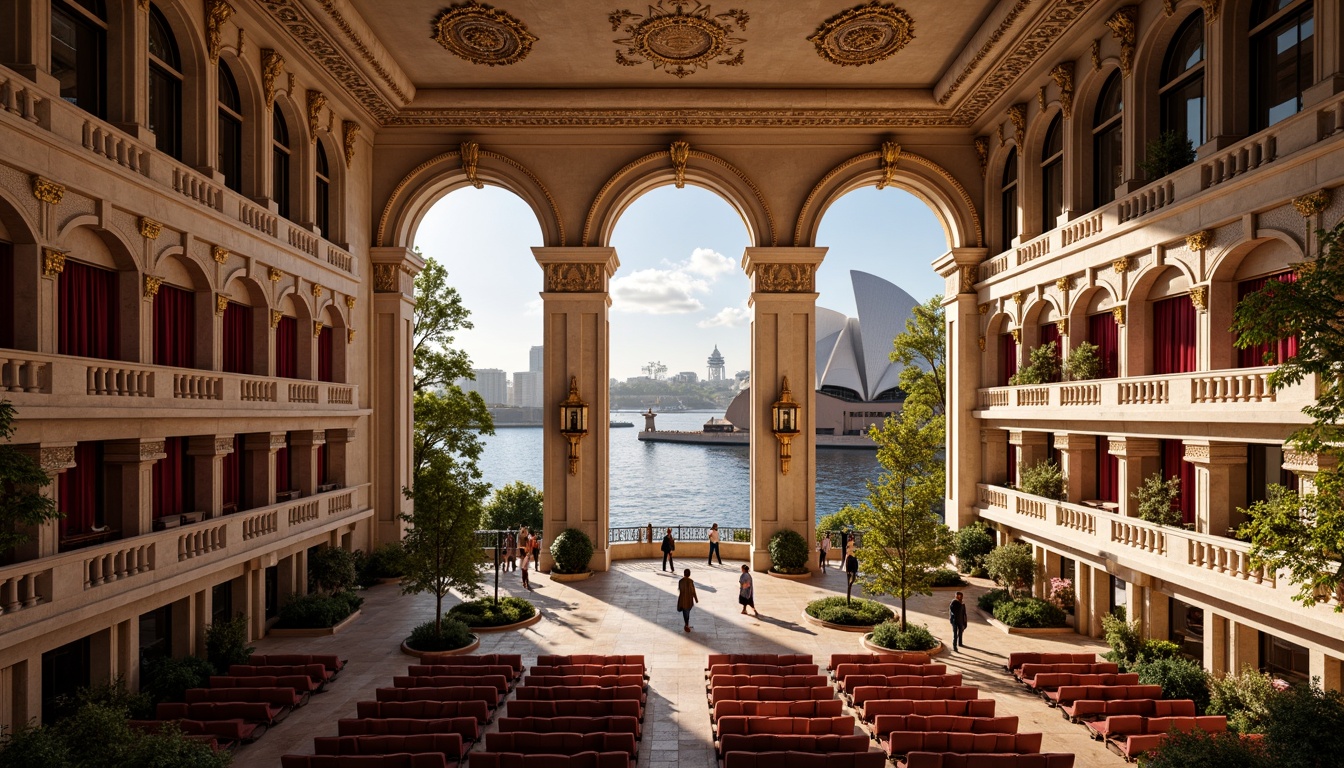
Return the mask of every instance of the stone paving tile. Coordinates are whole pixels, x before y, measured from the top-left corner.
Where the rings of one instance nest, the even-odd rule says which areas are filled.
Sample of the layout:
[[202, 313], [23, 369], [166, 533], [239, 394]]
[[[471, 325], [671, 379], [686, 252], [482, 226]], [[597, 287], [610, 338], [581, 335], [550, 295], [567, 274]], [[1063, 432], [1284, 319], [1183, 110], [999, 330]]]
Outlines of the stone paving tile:
[[[735, 599], [740, 562], [711, 567], [690, 563], [701, 601], [692, 614], [693, 633], [683, 633], [680, 614], [674, 611], [677, 579], [653, 561], [619, 561], [610, 572], [571, 584], [552, 583], [545, 575], [533, 575], [534, 592], [523, 590], [516, 574], [500, 574], [500, 595], [528, 596], [542, 611], [544, 620], [520, 631], [481, 634], [480, 653], [520, 653], [528, 666], [542, 653], [645, 654], [651, 676], [639, 765], [643, 768], [713, 768], [712, 735], [705, 692], [704, 669], [707, 653], [810, 653], [823, 668], [831, 653], [860, 651], [858, 635], [815, 627], [800, 618], [804, 604], [815, 598], [844, 593], [844, 577], [836, 571], [801, 583], [754, 574], [760, 617], [741, 615]], [[355, 716], [355, 702], [372, 699], [374, 688], [389, 685], [414, 659], [399, 652], [399, 645], [415, 625], [433, 618], [434, 600], [424, 595], [402, 596], [396, 586], [386, 585], [368, 589], [361, 617], [339, 635], [312, 639], [265, 639], [256, 644], [258, 653], [338, 653], [350, 663], [333, 685], [256, 742], [237, 751], [234, 764], [240, 768], [277, 768], [282, 753], [312, 753], [312, 737], [337, 734], [336, 720]], [[1069, 723], [1007, 675], [1002, 667], [1010, 651], [1101, 652], [1106, 648], [1096, 640], [1075, 635], [1009, 636], [991, 627], [973, 603], [985, 586], [967, 587], [971, 620], [964, 653], [944, 653], [935, 660], [963, 673], [966, 684], [997, 700], [997, 714], [1020, 716], [1020, 732], [1043, 731], [1043, 751], [1075, 752], [1077, 768], [1121, 768], [1122, 760], [1088, 737], [1085, 728]], [[910, 621], [928, 624], [935, 634], [945, 634], [948, 591], [909, 600]]]

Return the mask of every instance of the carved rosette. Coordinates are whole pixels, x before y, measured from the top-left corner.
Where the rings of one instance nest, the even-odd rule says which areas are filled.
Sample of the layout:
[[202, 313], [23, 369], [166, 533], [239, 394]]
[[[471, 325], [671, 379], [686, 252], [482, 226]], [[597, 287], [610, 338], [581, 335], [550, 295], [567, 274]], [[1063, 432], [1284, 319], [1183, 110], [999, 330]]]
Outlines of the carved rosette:
[[274, 329], [278, 327], [283, 316], [282, 312], [278, 310], [271, 310], [270, 315], [270, 327]]
[[678, 189], [684, 188], [685, 184], [686, 171], [690, 150], [689, 141], [678, 140], [671, 143], [669, 147], [669, 156], [674, 172], [674, 186]]
[[211, 254], [214, 261], [219, 264], [223, 264], [227, 262], [230, 256], [230, 251], [220, 246], [212, 246], [211, 250]]
[[322, 110], [327, 105], [327, 98], [322, 91], [309, 88], [306, 93], [306, 104], [310, 135], [310, 143], [316, 143], [318, 134], [320, 130], [320, 118]]
[[478, 168], [480, 147], [478, 143], [473, 141], [462, 142], [459, 149], [463, 170], [469, 183], [476, 189], [482, 189], [484, 185], [478, 175]]
[[1331, 203], [1332, 195], [1330, 189], [1322, 189], [1315, 192], [1297, 197], [1292, 200], [1293, 206], [1302, 217], [1306, 218], [1323, 212]]
[[355, 154], [356, 142], [361, 130], [359, 125], [352, 121], [342, 121], [343, 135], [343, 142], [345, 162], [348, 169], [351, 165]]
[[381, 293], [392, 293], [400, 291], [400, 267], [395, 264], [374, 264], [374, 291]]
[[721, 14], [714, 14], [710, 6], [697, 3], [688, 11], [686, 3], [675, 0], [657, 0], [647, 6], [647, 14], [637, 14], [627, 10], [617, 10], [608, 14], [611, 30], [626, 35], [612, 41], [619, 46], [614, 56], [619, 65], [633, 67], [646, 63], [679, 79], [709, 68], [710, 62], [728, 66], [740, 66], [744, 60], [744, 53], [736, 48], [746, 40], [735, 36], [744, 30], [750, 15], [744, 10], [731, 9]]
[[1212, 232], [1208, 230], [1202, 230], [1186, 237], [1185, 240], [1187, 248], [1192, 251], [1202, 251], [1208, 248], [1212, 241]]
[[1138, 5], [1126, 5], [1118, 9], [1105, 23], [1115, 39], [1119, 42], [1121, 50], [1120, 65], [1123, 75], [1127, 77], [1132, 74], [1135, 48], [1137, 37]]
[[1207, 310], [1207, 288], [1203, 286], [1196, 286], [1191, 288], [1190, 293], [1190, 300], [1195, 309], [1202, 312]]
[[34, 198], [50, 205], [59, 205], [62, 201], [66, 188], [62, 185], [40, 176], [33, 176], [31, 182], [31, 188]]
[[1024, 145], [1027, 107], [1026, 103], [1017, 103], [1010, 106], [1008, 110], [1008, 117], [1014, 128], [1014, 139], [1020, 153]]
[[1060, 101], [1062, 114], [1065, 119], [1070, 119], [1074, 92], [1074, 84], [1075, 64], [1071, 61], [1059, 63], [1048, 74], [1060, 90]]
[[235, 9], [224, 0], [206, 0], [206, 28], [208, 51], [211, 62], [217, 64], [221, 48], [223, 26], [234, 13]]
[[988, 137], [978, 136], [974, 140], [974, 144], [978, 159], [981, 177], [985, 177], [987, 170], [989, 142]]
[[525, 58], [538, 38], [531, 34], [524, 23], [507, 12], [472, 0], [445, 8], [434, 20], [434, 40], [451, 53], [471, 63], [493, 67], [513, 64]]
[[603, 290], [603, 273], [604, 265], [599, 263], [574, 263], [570, 264], [545, 264], [545, 291], [550, 292], [573, 293], [580, 292], [599, 292]]
[[155, 240], [161, 235], [162, 227], [161, 223], [144, 216], [138, 218], [138, 230], [140, 235], [149, 240]]
[[276, 82], [284, 68], [285, 60], [283, 56], [273, 49], [266, 48], [261, 50], [263, 87], [267, 110], [273, 109], [276, 91]]
[[879, 189], [883, 189], [894, 181], [898, 163], [901, 156], [901, 145], [894, 141], [884, 141], [879, 154], [880, 167], [883, 174], [875, 186]]
[[63, 271], [67, 254], [52, 248], [47, 247], [43, 249], [43, 276], [47, 278], [54, 278], [62, 273]]
[[880, 4], [874, 1], [845, 10], [831, 17], [821, 24], [808, 40], [813, 43], [819, 56], [839, 66], [860, 66], [885, 60], [898, 52], [913, 40], [913, 20], [906, 11], [892, 4]]
[[815, 265], [809, 264], [777, 263], [758, 264], [754, 272], [756, 292], [767, 293], [809, 293], [814, 291]]
[[229, 297], [223, 294], [216, 294], [216, 314], [220, 316], [224, 314], [230, 302]]
[[144, 281], [143, 296], [147, 299], [152, 299], [156, 297], [163, 282], [162, 278], [149, 275], [144, 275]]

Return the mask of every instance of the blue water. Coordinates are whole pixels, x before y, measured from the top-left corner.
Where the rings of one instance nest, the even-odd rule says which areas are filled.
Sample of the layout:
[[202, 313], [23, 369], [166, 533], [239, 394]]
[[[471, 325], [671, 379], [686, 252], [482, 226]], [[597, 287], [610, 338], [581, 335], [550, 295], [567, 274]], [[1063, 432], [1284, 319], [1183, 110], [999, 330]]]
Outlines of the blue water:
[[[642, 526], [647, 524], [749, 526], [749, 459], [747, 446], [714, 446], [639, 442], [637, 427], [610, 430], [610, 527]], [[865, 480], [874, 479], [880, 471], [875, 451], [844, 449], [818, 449], [817, 454], [816, 502], [818, 518], [866, 497]], [[540, 428], [506, 428], [487, 438], [481, 464], [486, 481], [497, 487], [518, 480], [542, 487], [542, 433]], [[657, 416], [660, 430], [699, 430], [712, 413], [664, 413]], [[620, 414], [619, 419], [643, 424], [638, 414]]]

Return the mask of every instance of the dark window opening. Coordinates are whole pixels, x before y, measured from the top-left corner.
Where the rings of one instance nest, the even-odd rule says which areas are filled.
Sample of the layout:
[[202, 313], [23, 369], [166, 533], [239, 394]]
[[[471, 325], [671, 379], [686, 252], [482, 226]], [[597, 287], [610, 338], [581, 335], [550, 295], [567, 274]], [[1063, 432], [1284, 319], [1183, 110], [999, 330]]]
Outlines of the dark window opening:
[[1160, 119], [1163, 132], [1173, 132], [1187, 137], [1194, 147], [1200, 147], [1206, 139], [1204, 82], [1205, 66], [1204, 39], [1204, 14], [1197, 11], [1183, 23], [1167, 51], [1160, 90]]
[[1253, 9], [1251, 36], [1251, 72], [1252, 130], [1261, 130], [1299, 112], [1302, 107], [1302, 93], [1311, 85], [1314, 53], [1314, 27], [1313, 4], [1310, 0], [1260, 0]]
[[1042, 231], [1048, 231], [1055, 228], [1064, 208], [1063, 192], [1064, 170], [1063, 164], [1064, 150], [1062, 116], [1056, 115], [1048, 128], [1042, 155]]
[[211, 618], [212, 624], [221, 624], [232, 619], [233, 615], [233, 581], [226, 581], [216, 585], [212, 588], [211, 605], [212, 611]]
[[140, 660], [142, 664], [152, 660], [172, 657], [172, 606], [170, 604], [140, 615], [139, 620], [139, 646]]
[[1261, 631], [1260, 636], [1260, 654], [1261, 668], [1268, 673], [1292, 683], [1308, 683], [1310, 679], [1309, 652], [1307, 648]]
[[1123, 82], [1118, 71], [1110, 76], [1103, 87], [1102, 93], [1097, 105], [1093, 123], [1093, 148], [1094, 206], [1099, 207], [1113, 201], [1117, 188], [1123, 183]]
[[1205, 633], [1204, 626], [1204, 610], [1173, 598], [1169, 603], [1170, 612], [1168, 640], [1180, 646], [1182, 654], [1202, 665]]
[[316, 192], [315, 196], [316, 210], [316, 224], [323, 236], [331, 240], [330, 225], [331, 220], [330, 207], [330, 195], [331, 181], [327, 155], [321, 141], [316, 145]]
[[264, 570], [264, 613], [266, 620], [278, 616], [279, 603], [278, 566], [270, 566]]
[[226, 187], [236, 192], [242, 194], [243, 156], [243, 115], [242, 102], [237, 84], [227, 64], [221, 61], [218, 67], [218, 170], [224, 175]]
[[155, 135], [157, 149], [179, 160], [182, 160], [182, 114], [183, 110], [182, 93], [183, 79], [180, 54], [169, 24], [157, 7], [151, 4], [149, 18], [149, 128]]
[[291, 152], [289, 134], [286, 122], [278, 103], [273, 110], [272, 171], [272, 197], [277, 204], [279, 216], [289, 219], [291, 211], [290, 202], [290, 174]]
[[1001, 184], [1001, 250], [1007, 250], [1012, 247], [1012, 241], [1019, 235], [1018, 220], [1018, 158], [1016, 149], [1011, 149], [1005, 164]]
[[62, 714], [57, 705], [58, 700], [74, 696], [80, 689], [89, 687], [91, 681], [90, 676], [91, 644], [89, 636], [78, 640], [42, 654], [42, 720], [44, 724], [51, 724]]
[[59, 81], [60, 97], [101, 119], [106, 119], [106, 55], [107, 19], [104, 3], [87, 0], [76, 4], [58, 0], [51, 5], [51, 74]]

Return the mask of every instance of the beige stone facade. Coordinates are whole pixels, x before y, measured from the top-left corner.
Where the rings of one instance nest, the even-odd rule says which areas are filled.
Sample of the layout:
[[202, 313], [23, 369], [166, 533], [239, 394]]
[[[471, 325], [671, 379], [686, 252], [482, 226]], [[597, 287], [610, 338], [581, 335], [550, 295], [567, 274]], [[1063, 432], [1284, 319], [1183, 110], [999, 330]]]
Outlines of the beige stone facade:
[[[1122, 580], [1129, 609], [1159, 638], [1200, 618], [1205, 665], [1216, 671], [1265, 662], [1340, 682], [1344, 621], [1327, 606], [1296, 607], [1284, 579], [1246, 567], [1247, 545], [1225, 535], [1256, 490], [1245, 478], [1296, 474], [1309, 484], [1314, 460], [1280, 451], [1315, 383], [1267, 392], [1264, 366], [1240, 367], [1227, 328], [1241, 283], [1283, 271], [1316, 246], [1312, 230], [1344, 219], [1344, 70], [1344, 17], [1335, 3], [1298, 0], [1262, 20], [1249, 0], [905, 2], [917, 33], [891, 50], [852, 50], [824, 34], [840, 4], [759, 4], [733, 53], [675, 75], [672, 64], [622, 61], [605, 9], [531, 0], [506, 3], [495, 34], [437, 42], [427, 34], [442, 5], [426, 1], [304, 0], [73, 3], [22, 0], [4, 5], [0, 28], [0, 240], [11, 276], [0, 297], [0, 392], [19, 409], [17, 438], [55, 474], [97, 469], [97, 517], [75, 536], [46, 525], [0, 569], [0, 726], [39, 716], [59, 664], [75, 655], [89, 680], [137, 676], [142, 631], [166, 634], [174, 654], [195, 653], [221, 604], [247, 614], [258, 637], [279, 600], [306, 589], [306, 550], [323, 543], [360, 549], [399, 536], [410, 474], [410, 344], [415, 228], [434, 202], [455, 189], [491, 184], [517, 193], [536, 213], [545, 241], [534, 252], [545, 317], [546, 539], [577, 525], [598, 541], [597, 568], [607, 568], [607, 283], [620, 264], [609, 238], [625, 207], [654, 186], [694, 184], [718, 193], [740, 213], [751, 237], [742, 265], [752, 279], [752, 360], [755, 427], [790, 377], [805, 420], [786, 476], [770, 431], [752, 428], [752, 563], [765, 567], [768, 534], [787, 525], [812, 538], [814, 471], [809, 386], [815, 372], [813, 272], [826, 266], [818, 225], [831, 203], [858, 186], [893, 185], [923, 198], [944, 222], [948, 250], [933, 266], [947, 281], [950, 393], [948, 521], [960, 526], [978, 517], [1035, 546], [1050, 576], [1074, 569], [1080, 629], [1095, 634]], [[1000, 386], [1005, 363], [1054, 333], [1068, 349], [1087, 339], [1094, 315], [1115, 321], [1116, 368], [1108, 379], [1018, 387]], [[1175, 453], [1192, 467], [1192, 530], [1159, 528], [1135, 519], [1127, 494]], [[1197, 78], [1200, 141], [1195, 162], [1149, 182], [1139, 165], [1169, 117]], [[75, 278], [95, 277], [114, 296], [98, 355], [67, 354]], [[1177, 296], [1194, 308], [1193, 362], [1179, 373], [1159, 373], [1153, 304]], [[1262, 40], [1299, 18], [1310, 19], [1310, 52], [1294, 47], [1290, 109], [1264, 95]], [[1068, 471], [1068, 502], [1047, 502], [1009, 489], [1010, 465], [1055, 456]], [[573, 378], [592, 415], [573, 475], [554, 415]], [[155, 318], [164, 286], [187, 294], [176, 315], [193, 319], [173, 365], [157, 364], [165, 337]], [[168, 528], [158, 481], [180, 459], [190, 498]], [[469, 40], [519, 43], [498, 61]], [[1194, 28], [1202, 34], [1197, 63], [1184, 47]]]

